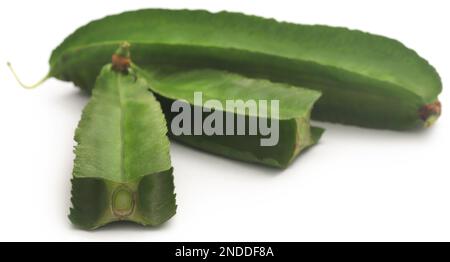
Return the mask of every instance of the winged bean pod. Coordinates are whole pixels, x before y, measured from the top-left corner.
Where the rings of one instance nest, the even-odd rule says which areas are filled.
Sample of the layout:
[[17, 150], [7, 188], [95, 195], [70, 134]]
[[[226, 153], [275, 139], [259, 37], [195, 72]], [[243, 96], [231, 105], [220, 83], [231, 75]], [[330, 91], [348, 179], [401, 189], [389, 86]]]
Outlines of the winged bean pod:
[[440, 77], [432, 66], [415, 52], [396, 40], [355, 30], [319, 25], [303, 25], [281, 22], [270, 19], [229, 12], [212, 13], [205, 11], [148, 9], [122, 13], [94, 21], [78, 29], [61, 43], [51, 55], [49, 76], [72, 82], [85, 89], [92, 89], [97, 75], [119, 43], [126, 40], [132, 44], [135, 63], [142, 65], [172, 65], [188, 68], [212, 68], [225, 70], [253, 77], [319, 90], [323, 94], [311, 114], [315, 119], [376, 128], [403, 129], [431, 125], [440, 115], [441, 107], [437, 98], [442, 88]]

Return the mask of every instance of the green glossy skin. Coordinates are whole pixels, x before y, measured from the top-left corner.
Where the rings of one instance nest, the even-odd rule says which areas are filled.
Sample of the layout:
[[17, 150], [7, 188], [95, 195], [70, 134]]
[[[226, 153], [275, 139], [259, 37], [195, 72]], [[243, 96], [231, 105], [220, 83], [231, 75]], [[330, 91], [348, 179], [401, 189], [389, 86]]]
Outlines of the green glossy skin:
[[[283, 84], [277, 84], [264, 80], [249, 79], [239, 75], [213, 70], [196, 70], [179, 72], [177, 68], [162, 68], [146, 67], [142, 69], [135, 69], [138, 73], [147, 79], [161, 104], [169, 125], [178, 112], [171, 112], [172, 102], [178, 99], [186, 100], [191, 109], [191, 119], [194, 119], [194, 107], [205, 106], [201, 104], [195, 104], [193, 92], [203, 92], [203, 102], [212, 99], [219, 101], [222, 105], [226, 105], [226, 100], [241, 100], [246, 101], [253, 100], [258, 102], [262, 100], [269, 101], [275, 99], [279, 101], [279, 142], [273, 146], [260, 146], [261, 138], [266, 137], [259, 133], [255, 135], [248, 135], [248, 126], [246, 126], [246, 135], [183, 135], [179, 136], [171, 135], [174, 139], [191, 146], [213, 153], [240, 160], [268, 165], [280, 168], [285, 168], [305, 149], [315, 144], [323, 133], [323, 129], [311, 127], [309, 123], [310, 113], [314, 104], [321, 95], [316, 91], [290, 86]], [[228, 111], [224, 108], [216, 111], [234, 114], [235, 126], [239, 116], [245, 117], [245, 124], [249, 123], [251, 118], [262, 117], [258, 115], [249, 115], [249, 112], [241, 113], [233, 111]], [[203, 113], [203, 120], [211, 113]], [[271, 116], [270, 106], [267, 114]], [[269, 126], [272, 119], [268, 118]]]
[[145, 79], [136, 76], [133, 72], [127, 73], [117, 72], [107, 65], [102, 70], [98, 78], [90, 101], [85, 108], [75, 134], [76, 145], [72, 184], [72, 206], [69, 217], [76, 226], [86, 229], [93, 229], [115, 221], [127, 220], [146, 225], [158, 225], [166, 221], [175, 214], [176, 209], [173, 178], [169, 152], [169, 144], [164, 116], [158, 103], [154, 97], [148, 90], [149, 86]]
[[261, 78], [320, 90], [323, 95], [311, 115], [316, 119], [377, 128], [405, 129], [423, 125], [427, 119], [421, 119], [419, 112], [425, 105], [435, 102], [442, 88], [440, 79], [434, 68], [412, 50], [407, 48], [398, 41], [358, 31], [324, 26], [294, 25], [242, 14], [222, 12], [214, 14], [204, 11], [170, 10], [141, 10], [107, 17], [93, 22], [79, 29], [71, 35], [54, 51], [50, 60], [51, 70], [50, 75], [63, 80], [72, 81], [82, 88], [91, 89], [96, 75], [119, 43], [125, 40], [131, 42], [134, 62], [141, 65], [175, 65], [181, 70], [206, 67], [232, 71], [251, 77]]

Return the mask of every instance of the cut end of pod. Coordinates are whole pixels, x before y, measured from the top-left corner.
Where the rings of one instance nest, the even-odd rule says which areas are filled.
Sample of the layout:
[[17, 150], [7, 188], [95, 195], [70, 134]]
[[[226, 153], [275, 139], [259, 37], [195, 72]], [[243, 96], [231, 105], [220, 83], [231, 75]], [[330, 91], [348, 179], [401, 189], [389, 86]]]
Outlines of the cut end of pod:
[[422, 106], [419, 110], [419, 114], [421, 119], [424, 123], [424, 127], [429, 127], [434, 124], [441, 114], [442, 108], [440, 101], [436, 100], [435, 102]]
[[140, 224], [146, 226], [157, 226], [165, 222], [175, 215], [177, 206], [176, 203], [176, 196], [174, 192], [173, 171], [173, 167], [168, 170], [144, 176], [139, 180], [123, 183], [100, 178], [84, 177], [73, 177], [71, 181], [72, 183], [72, 198], [71, 196], [72, 207], [70, 210], [69, 218], [74, 225], [82, 229], [93, 230], [110, 223], [121, 221], [128, 221]]
[[130, 44], [127, 42], [123, 42], [120, 46], [112, 56], [112, 65], [114, 70], [121, 72], [128, 72], [128, 70], [131, 64], [130, 53]]

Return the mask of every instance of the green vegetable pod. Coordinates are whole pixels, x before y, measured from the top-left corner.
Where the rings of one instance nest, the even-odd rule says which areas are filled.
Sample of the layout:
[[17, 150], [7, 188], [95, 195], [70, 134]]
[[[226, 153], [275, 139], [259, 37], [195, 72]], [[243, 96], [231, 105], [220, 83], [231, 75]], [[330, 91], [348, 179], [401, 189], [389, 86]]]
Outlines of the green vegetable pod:
[[153, 95], [148, 90], [148, 84], [146, 80], [138, 76], [122, 62], [129, 61], [122, 56], [118, 55], [113, 63], [103, 67], [97, 80], [90, 100], [83, 111], [82, 116], [75, 134], [76, 145], [72, 184], [72, 206], [69, 217], [76, 226], [86, 229], [94, 229], [111, 222], [124, 220], [131, 221], [145, 225], [158, 225], [166, 221], [175, 214], [176, 208], [173, 179], [165, 119], [160, 106]]
[[318, 90], [323, 94], [311, 115], [315, 119], [376, 128], [403, 129], [431, 125], [440, 115], [441, 107], [437, 98], [442, 88], [441, 80], [433, 67], [416, 53], [396, 40], [355, 30], [317, 25], [299, 25], [236, 13], [212, 13], [205, 11], [149, 9], [122, 13], [94, 21], [80, 28], [64, 40], [53, 52], [50, 59], [50, 72], [48, 76], [72, 82], [85, 89], [91, 89], [102, 66], [106, 63], [117, 45], [126, 39], [133, 47], [134, 62], [140, 65], [171, 65], [187, 68], [212, 68], [225, 70], [256, 78], [260, 78]]
[[[317, 91], [295, 87], [284, 84], [278, 84], [263, 80], [245, 78], [240, 75], [209, 69], [188, 70], [184, 71], [171, 67], [147, 67], [136, 70], [151, 83], [151, 89], [156, 95], [161, 104], [167, 120], [171, 127], [171, 137], [183, 143], [205, 151], [240, 160], [262, 164], [284, 169], [305, 149], [317, 143], [323, 132], [322, 128], [310, 127], [310, 114], [315, 102], [319, 99], [321, 94]], [[184, 115], [189, 123], [182, 122], [183, 126], [188, 123], [187, 134], [174, 134], [174, 130], [179, 127], [177, 118]], [[201, 127], [213, 126], [209, 133], [205, 130], [197, 135], [194, 124]], [[181, 102], [181, 108], [174, 108], [174, 102]], [[236, 107], [227, 107], [229, 102], [236, 103]], [[201, 100], [196, 99], [196, 94], [201, 94]], [[239, 103], [248, 105], [240, 108]], [[241, 127], [243, 132], [238, 133]], [[196, 115], [195, 110], [201, 114]], [[271, 128], [265, 130], [261, 127]]]

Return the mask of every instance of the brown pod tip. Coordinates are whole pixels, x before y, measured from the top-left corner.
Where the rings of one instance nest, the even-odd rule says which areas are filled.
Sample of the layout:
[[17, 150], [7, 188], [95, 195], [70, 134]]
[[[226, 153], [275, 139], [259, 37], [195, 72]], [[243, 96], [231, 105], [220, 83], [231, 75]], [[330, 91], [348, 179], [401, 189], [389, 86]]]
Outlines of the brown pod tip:
[[117, 71], [122, 72], [128, 72], [128, 68], [129, 68], [131, 64], [130, 53], [129, 48], [130, 50], [130, 44], [124, 41], [112, 56], [112, 68]]
[[431, 126], [439, 117], [441, 113], [442, 109], [442, 107], [440, 101], [436, 100], [435, 102], [422, 106], [419, 110], [419, 115], [422, 121], [424, 121], [424, 126], [427, 127]]

